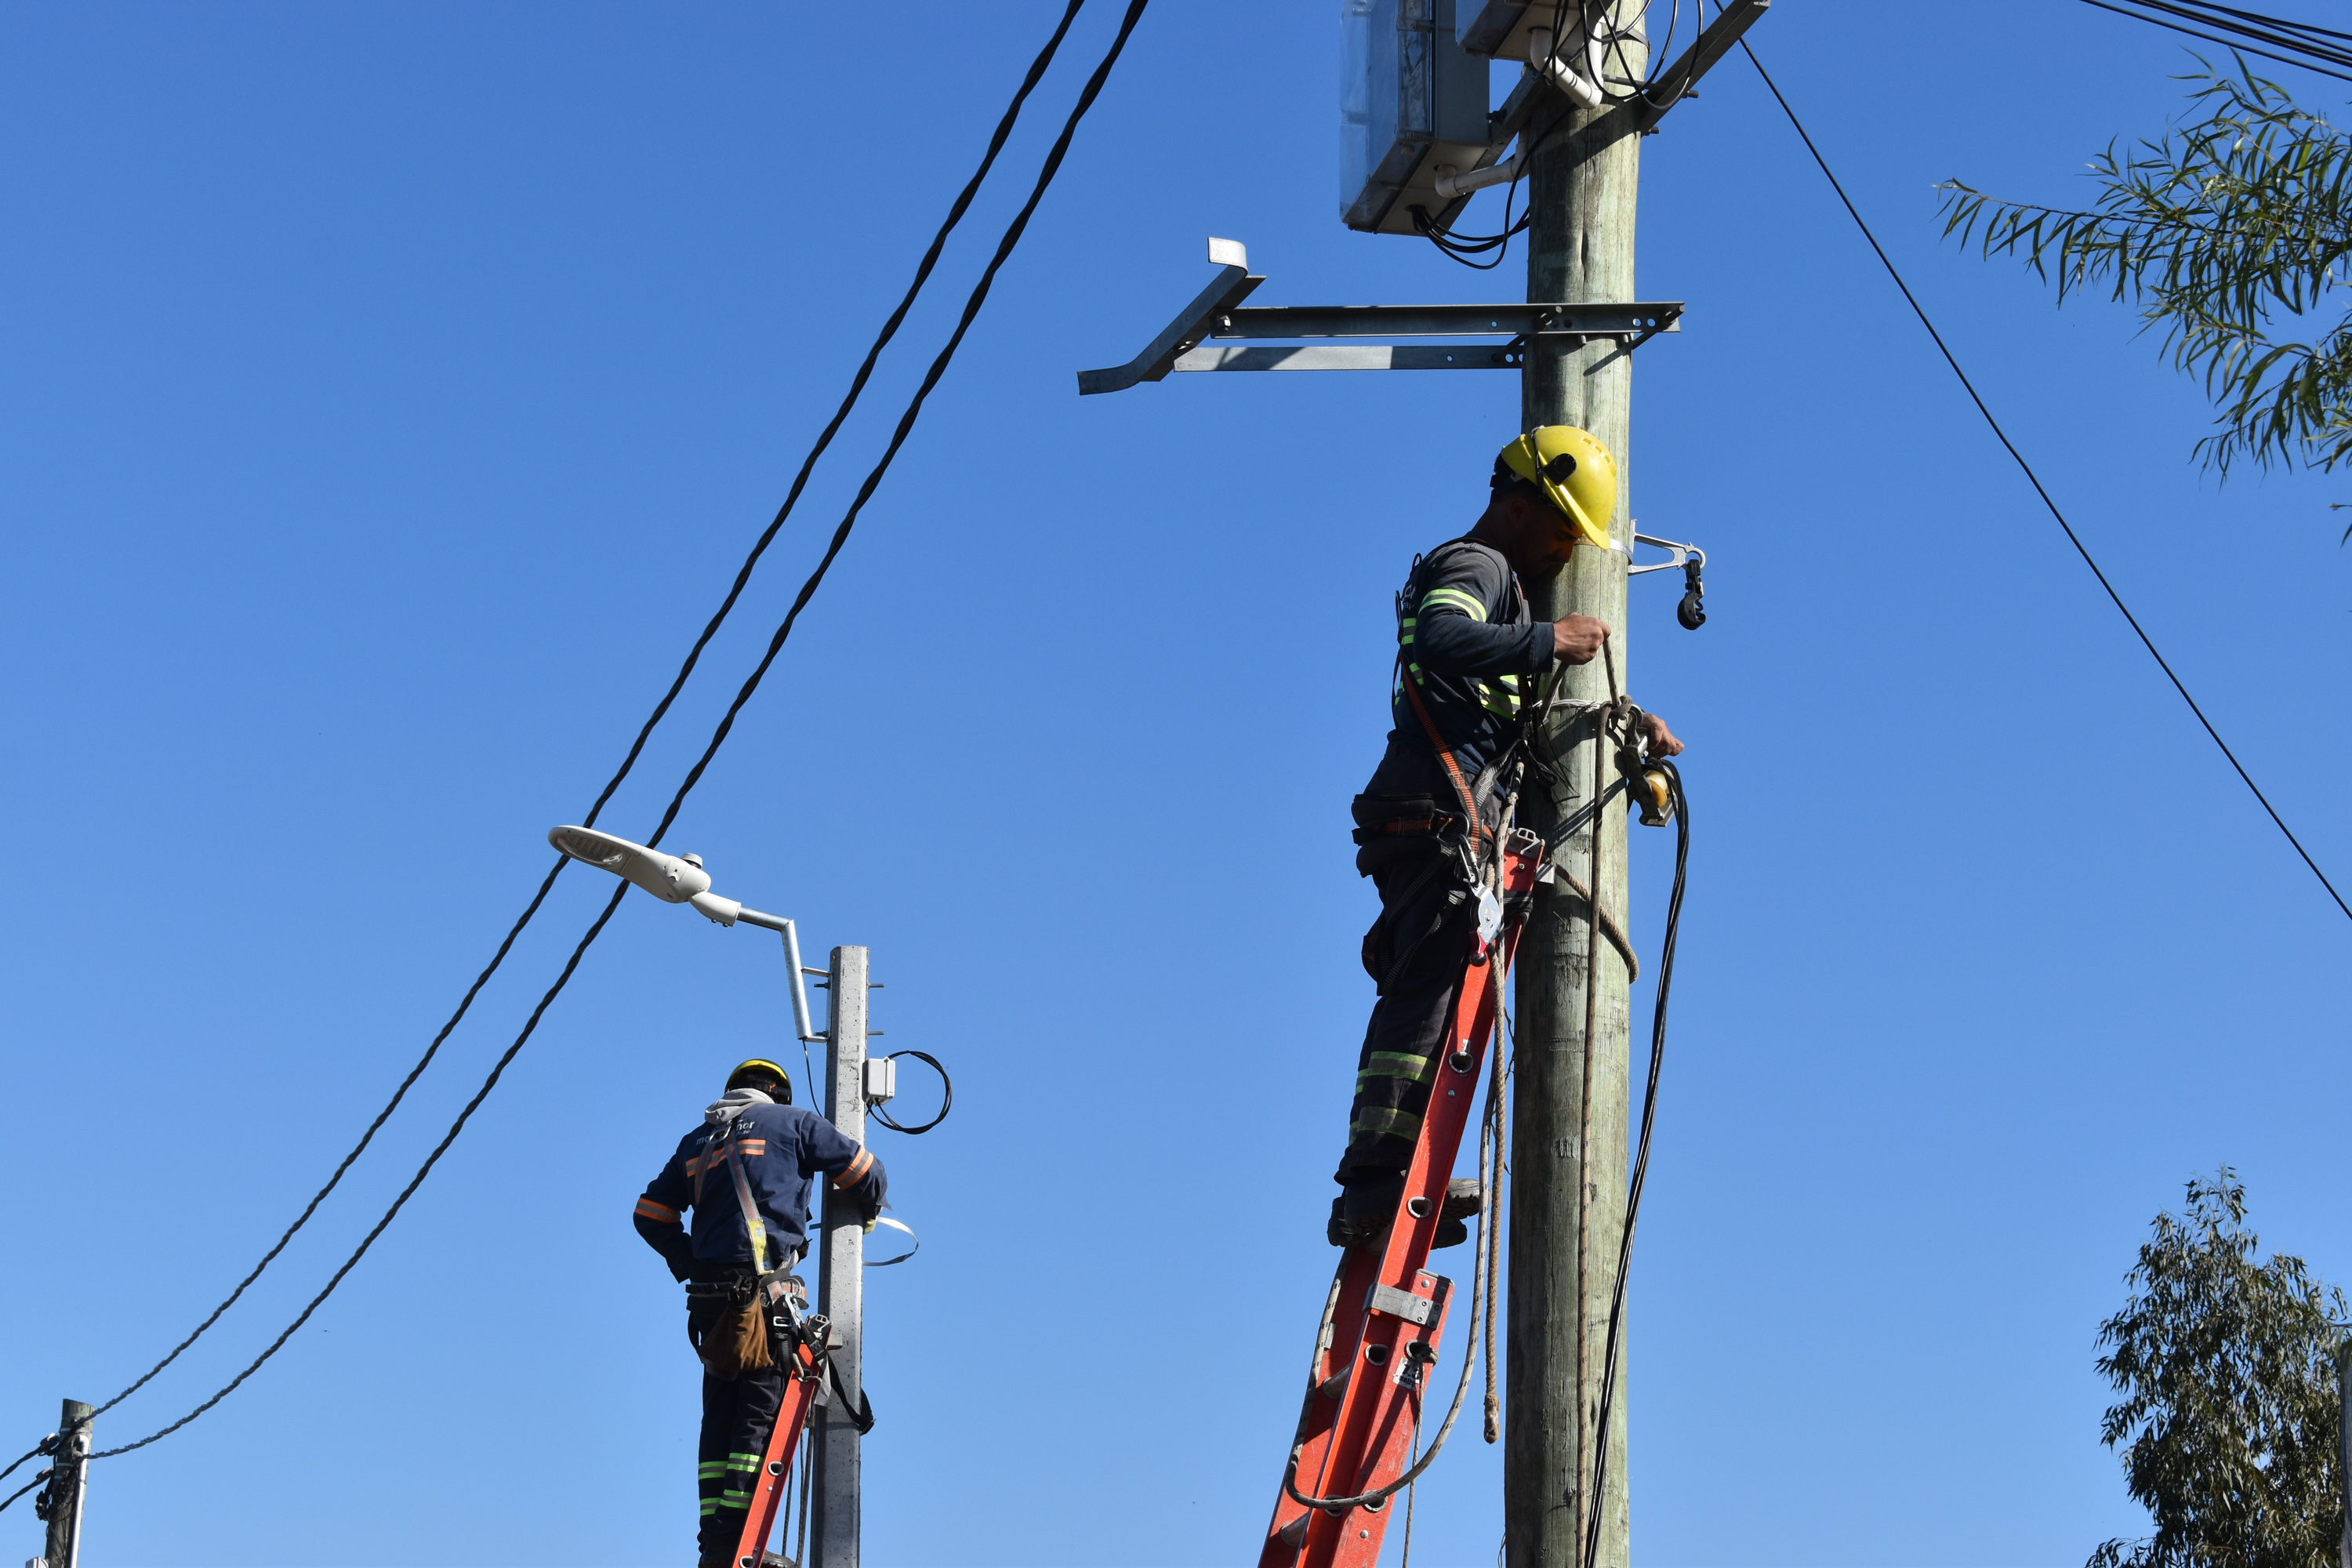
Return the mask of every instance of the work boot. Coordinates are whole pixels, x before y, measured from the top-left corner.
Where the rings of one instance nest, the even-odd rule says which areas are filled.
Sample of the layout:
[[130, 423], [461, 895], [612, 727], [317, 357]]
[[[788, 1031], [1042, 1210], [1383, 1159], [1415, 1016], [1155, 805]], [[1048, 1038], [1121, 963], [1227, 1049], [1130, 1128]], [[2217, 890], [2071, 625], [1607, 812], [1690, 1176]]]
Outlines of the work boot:
[[1344, 1247], [1375, 1240], [1387, 1232], [1402, 1202], [1404, 1176], [1402, 1171], [1372, 1175], [1342, 1184], [1342, 1194], [1334, 1200], [1326, 1237], [1332, 1245]]
[[1432, 1246], [1433, 1249], [1457, 1246], [1469, 1239], [1470, 1234], [1466, 1221], [1479, 1213], [1483, 1205], [1482, 1185], [1477, 1177], [1450, 1179]]

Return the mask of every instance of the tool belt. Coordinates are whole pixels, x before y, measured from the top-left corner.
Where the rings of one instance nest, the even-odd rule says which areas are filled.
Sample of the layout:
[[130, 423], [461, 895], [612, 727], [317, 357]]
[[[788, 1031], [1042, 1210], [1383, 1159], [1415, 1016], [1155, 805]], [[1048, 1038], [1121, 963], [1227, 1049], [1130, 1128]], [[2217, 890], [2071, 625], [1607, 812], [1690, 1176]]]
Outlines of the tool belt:
[[761, 1289], [765, 1279], [768, 1301], [785, 1295], [805, 1306], [806, 1284], [798, 1277], [778, 1269], [763, 1277], [748, 1270], [723, 1280], [688, 1283], [688, 1339], [709, 1374], [722, 1382], [736, 1382], [748, 1373], [769, 1370], [777, 1364]]

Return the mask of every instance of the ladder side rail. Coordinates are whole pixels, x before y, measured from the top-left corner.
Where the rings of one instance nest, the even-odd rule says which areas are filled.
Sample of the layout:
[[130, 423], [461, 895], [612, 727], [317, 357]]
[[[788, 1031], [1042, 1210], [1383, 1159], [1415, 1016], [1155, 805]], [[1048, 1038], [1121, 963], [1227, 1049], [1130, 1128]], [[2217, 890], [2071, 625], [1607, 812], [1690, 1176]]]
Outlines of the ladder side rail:
[[[1398, 1435], [1391, 1419], [1385, 1443], [1374, 1440], [1385, 1411], [1402, 1401], [1391, 1397], [1395, 1361], [1413, 1325], [1368, 1306], [1373, 1287], [1383, 1284], [1418, 1295], [1444, 1199], [1498, 1017], [1498, 982], [1507, 975], [1525, 921], [1514, 918], [1480, 963], [1468, 965], [1403, 1194], [1377, 1268], [1369, 1273], [1351, 1262], [1335, 1306], [1332, 1342], [1315, 1364], [1318, 1389], [1345, 1371], [1349, 1376], [1326, 1420], [1313, 1407], [1327, 1402], [1312, 1388], [1302, 1428], [1312, 1434], [1294, 1446], [1295, 1486], [1305, 1496], [1357, 1495], [1392, 1480], [1402, 1465], [1379, 1474]], [[1340, 1548], [1369, 1549], [1376, 1558], [1387, 1510], [1350, 1510], [1343, 1516], [1306, 1509], [1280, 1491], [1261, 1553], [1260, 1568], [1338, 1568]], [[1505, 891], [1523, 898], [1533, 889], [1540, 856], [1514, 852], [1505, 860]], [[1370, 1347], [1380, 1347], [1392, 1364], [1380, 1379], [1360, 1377]], [[1446, 1059], [1458, 1050], [1471, 1058], [1467, 1071], [1458, 1073]], [[1434, 1090], [1450, 1079], [1459, 1094], [1442, 1100]], [[1407, 1205], [1418, 1195], [1428, 1212], [1415, 1217]], [[1308, 1515], [1303, 1538], [1284, 1539], [1297, 1531], [1302, 1515]], [[1377, 1522], [1350, 1521], [1360, 1513]]]
[[[1437, 1308], [1436, 1316], [1418, 1338], [1426, 1347], [1426, 1359], [1412, 1361], [1381, 1380], [1386, 1395], [1361, 1490], [1389, 1485], [1402, 1476], [1413, 1460], [1414, 1442], [1430, 1399], [1433, 1371], [1452, 1303], [1450, 1291]], [[1341, 1524], [1330, 1559], [1333, 1568], [1378, 1568], [1386, 1525], [1394, 1510], [1384, 1505], [1380, 1510], [1357, 1510]], [[1392, 1504], [1401, 1501], [1402, 1492], [1387, 1500]], [[1440, 1394], [1441, 1414], [1446, 1396]]]
[[794, 1451], [820, 1388], [824, 1369], [807, 1345], [795, 1346], [795, 1363], [757, 1475], [757, 1484], [734, 1554], [735, 1568], [760, 1568], [789, 1479]]
[[[1393, 1368], [1414, 1325], [1360, 1300], [1340, 1306], [1361, 1324], [1356, 1370], [1343, 1391], [1313, 1490], [1306, 1486], [1307, 1468], [1302, 1458], [1299, 1489], [1308, 1496], [1355, 1496], [1380, 1484], [1370, 1476], [1375, 1426], [1389, 1405]], [[1433, 1084], [1431, 1102], [1375, 1283], [1412, 1292], [1431, 1249], [1445, 1186], [1469, 1113], [1469, 1093], [1442, 1101]], [[1488, 954], [1488, 962], [1467, 970], [1448, 1041], [1437, 1067], [1439, 1079], [1458, 1075], [1464, 1084], [1476, 1084], [1496, 1017], [1494, 980], [1516, 940], [1514, 931]], [[1298, 1559], [1299, 1568], [1334, 1568], [1342, 1544], [1370, 1540], [1384, 1531], [1386, 1508], [1380, 1510], [1314, 1510]], [[1370, 1379], [1361, 1375], [1376, 1347], [1383, 1352], [1389, 1375]], [[1468, 1074], [1454, 1075], [1444, 1058], [1458, 1047], [1473, 1058]], [[1426, 1213], [1415, 1219], [1405, 1206], [1416, 1195], [1429, 1197]]]

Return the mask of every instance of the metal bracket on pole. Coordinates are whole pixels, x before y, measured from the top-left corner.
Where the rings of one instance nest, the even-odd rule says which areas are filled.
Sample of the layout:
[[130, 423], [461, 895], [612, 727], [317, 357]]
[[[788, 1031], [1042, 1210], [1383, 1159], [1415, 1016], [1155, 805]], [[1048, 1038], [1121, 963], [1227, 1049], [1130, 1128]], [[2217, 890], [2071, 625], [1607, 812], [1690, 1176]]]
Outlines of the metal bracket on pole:
[[[1176, 372], [1226, 371], [1519, 369], [1528, 342], [1566, 344], [1613, 340], [1629, 352], [1661, 332], [1678, 332], [1683, 302], [1473, 304], [1469, 305], [1239, 307], [1235, 302], [1265, 279], [1247, 273], [1245, 253], [1238, 242], [1211, 239], [1211, 259], [1225, 263], [1221, 275], [1140, 354], [1122, 367], [1078, 372], [1080, 395], [1114, 392]], [[1224, 346], [1223, 341], [1381, 338], [1504, 339], [1500, 343], [1292, 345], [1275, 347]]]
[[1199, 343], [1211, 319], [1225, 316], [1265, 279], [1248, 273], [1245, 247], [1241, 243], [1212, 237], [1208, 243], [1208, 259], [1221, 268], [1218, 275], [1139, 356], [1121, 367], [1078, 372], [1080, 395], [1121, 391], [1142, 382], [1162, 380], [1175, 365], [1175, 361]]
[[1729, 0], [1714, 21], [1706, 25], [1688, 49], [1657, 77], [1652, 89], [1659, 99], [1659, 105], [1641, 104], [1635, 110], [1637, 124], [1645, 132], [1654, 128], [1662, 117], [1689, 93], [1690, 88], [1740, 39], [1745, 31], [1769, 9], [1772, 0]]
[[1633, 537], [1635, 544], [1645, 544], [1667, 550], [1673, 553], [1667, 561], [1639, 564], [1628, 564], [1628, 575], [1636, 575], [1662, 570], [1682, 568], [1694, 558], [1703, 570], [1706, 563], [1706, 552], [1695, 544], [1680, 543], [1646, 535], [1636, 531]]

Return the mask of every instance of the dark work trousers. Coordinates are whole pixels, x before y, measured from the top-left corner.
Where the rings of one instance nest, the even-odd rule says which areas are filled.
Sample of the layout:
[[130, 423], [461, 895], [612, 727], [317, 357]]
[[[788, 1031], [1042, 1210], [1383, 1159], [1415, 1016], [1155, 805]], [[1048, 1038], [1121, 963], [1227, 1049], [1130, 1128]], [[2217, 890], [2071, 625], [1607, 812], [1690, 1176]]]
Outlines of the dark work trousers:
[[695, 1472], [702, 1492], [701, 1556], [705, 1564], [733, 1562], [736, 1542], [742, 1538], [744, 1515], [751, 1509], [751, 1491], [760, 1480], [760, 1458], [768, 1451], [768, 1436], [776, 1427], [776, 1411], [783, 1405], [785, 1372], [779, 1366], [761, 1372], [748, 1372], [731, 1383], [722, 1383], [706, 1372], [702, 1375], [702, 1444], [695, 1452]]
[[[790, 1373], [772, 1367], [743, 1373], [733, 1381], [722, 1380], [705, 1369], [702, 1385], [702, 1415], [697, 1468], [699, 1507], [698, 1559], [703, 1568], [732, 1563]], [[707, 1335], [734, 1319], [732, 1310], [717, 1304], [696, 1303], [689, 1307], [688, 1339], [699, 1348]]]
[[[1348, 1144], [1334, 1178], [1343, 1184], [1399, 1173], [1410, 1166], [1475, 935], [1475, 908], [1453, 847], [1423, 836], [1397, 834], [1372, 837], [1359, 856], [1359, 867], [1372, 878], [1382, 901], [1382, 919], [1366, 939], [1364, 959], [1380, 989], [1360, 1056]], [[1391, 818], [1429, 817], [1433, 802], [1358, 796], [1356, 819], [1368, 826]]]

